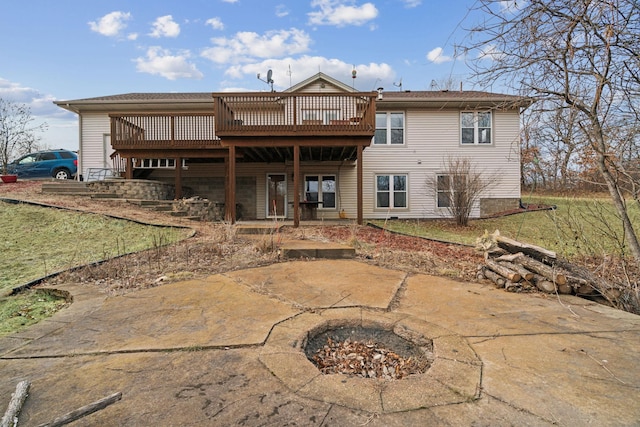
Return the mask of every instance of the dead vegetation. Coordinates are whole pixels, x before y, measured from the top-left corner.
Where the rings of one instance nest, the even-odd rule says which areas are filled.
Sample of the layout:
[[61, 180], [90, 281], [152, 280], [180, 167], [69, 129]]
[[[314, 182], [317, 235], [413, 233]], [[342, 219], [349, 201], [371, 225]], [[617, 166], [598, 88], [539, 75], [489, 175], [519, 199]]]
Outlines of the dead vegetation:
[[[108, 201], [57, 195], [53, 196], [41, 194], [39, 182], [27, 182], [18, 187], [12, 187], [12, 194], [2, 194], [4, 187], [0, 185], [0, 196], [17, 198], [92, 212], [112, 214], [148, 223], [189, 226], [195, 229], [194, 236], [178, 243], [112, 259], [103, 263], [86, 266], [60, 275], [42, 285], [50, 287], [58, 283], [71, 282], [98, 287], [108, 294], [120, 294], [182, 280], [194, 279], [233, 270], [262, 266], [282, 261], [277, 248], [284, 239], [313, 240], [344, 243], [356, 248], [356, 255], [361, 261], [384, 267], [404, 270], [409, 272], [445, 276], [456, 280], [477, 281], [478, 266], [484, 262], [482, 253], [471, 247], [444, 243], [399, 234], [368, 226], [348, 225], [303, 226], [297, 229], [274, 224], [273, 231], [257, 236], [236, 235], [236, 226], [225, 223], [197, 222], [173, 217], [119, 201]], [[637, 276], [636, 272], [618, 268], [612, 262], [606, 265], [591, 265], [591, 270], [615, 283], [617, 277], [628, 280], [628, 275]], [[638, 298], [627, 301], [630, 293], [625, 293], [618, 300], [622, 309], [634, 312]], [[580, 264], [588, 265], [589, 259]]]
[[319, 349], [313, 357], [313, 360], [320, 371], [324, 374], [341, 374], [365, 378], [375, 378], [387, 380], [401, 379], [413, 374], [423, 373], [428, 368], [428, 362], [415, 358], [410, 357], [406, 358], [372, 340], [363, 342], [355, 340], [334, 341], [329, 337], [326, 345]]

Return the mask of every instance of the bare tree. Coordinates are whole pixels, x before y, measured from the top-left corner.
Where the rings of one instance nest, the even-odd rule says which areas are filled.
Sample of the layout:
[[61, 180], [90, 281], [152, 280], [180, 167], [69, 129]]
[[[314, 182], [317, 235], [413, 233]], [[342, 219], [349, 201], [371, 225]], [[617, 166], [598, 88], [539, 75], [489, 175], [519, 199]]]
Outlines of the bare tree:
[[[638, 119], [640, 84], [638, 71], [640, 64], [640, 9], [637, 0], [529, 0], [525, 2], [490, 0], [478, 0], [477, 7], [486, 17], [480, 24], [470, 30], [468, 39], [461, 51], [469, 58], [478, 78], [486, 84], [498, 81], [522, 94], [541, 100], [551, 100], [574, 114], [580, 136], [586, 143], [592, 161], [597, 168], [620, 218], [628, 246], [636, 261], [640, 263], [640, 242], [629, 215], [621, 178], [624, 167], [620, 162], [628, 137], [621, 141], [616, 131], [622, 122]], [[636, 137], [639, 130], [634, 125]]]
[[36, 146], [38, 139], [36, 135], [37, 132], [44, 131], [47, 127], [47, 123], [36, 124], [28, 106], [0, 98], [0, 163], [3, 175], [7, 173], [7, 165], [13, 157], [32, 151]]
[[464, 157], [449, 157], [445, 162], [442, 172], [427, 178], [425, 184], [430, 194], [436, 194], [437, 203], [440, 208], [444, 208], [455, 220], [457, 225], [467, 226], [473, 209], [479, 201], [481, 196], [495, 184], [495, 179], [478, 170], [474, 165], [471, 159]]

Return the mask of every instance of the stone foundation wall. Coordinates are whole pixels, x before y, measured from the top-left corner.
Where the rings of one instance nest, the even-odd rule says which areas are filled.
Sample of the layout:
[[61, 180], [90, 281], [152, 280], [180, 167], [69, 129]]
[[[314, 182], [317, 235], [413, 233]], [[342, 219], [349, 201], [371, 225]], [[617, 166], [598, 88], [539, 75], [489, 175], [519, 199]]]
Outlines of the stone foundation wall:
[[[219, 177], [211, 178], [189, 178], [183, 179], [183, 195], [184, 199], [176, 202], [190, 204], [188, 210], [194, 212], [188, 215], [205, 219], [218, 220], [224, 219], [224, 205], [225, 199], [224, 178]], [[147, 200], [173, 200], [175, 196], [175, 188], [173, 184], [165, 181], [134, 179], [130, 180], [120, 179], [107, 179], [100, 181], [93, 181], [86, 184], [93, 192], [114, 194], [117, 198]], [[236, 209], [238, 219], [256, 219], [256, 177], [238, 177], [236, 185]]]
[[99, 193], [111, 193], [120, 198], [129, 199], [158, 200], [171, 200], [175, 198], [175, 190], [174, 186], [169, 184], [158, 181], [133, 179], [132, 180], [116, 179], [105, 179], [107, 180], [89, 182], [87, 185], [92, 191]]
[[[225, 203], [225, 183], [223, 177], [185, 177], [182, 179], [183, 189], [183, 194], [185, 198], [192, 197], [197, 197], [210, 200], [214, 203]], [[257, 219], [256, 206], [256, 177], [237, 177], [236, 184], [236, 207], [238, 219]], [[165, 183], [169, 183], [168, 179]]]
[[480, 200], [480, 216], [483, 217], [489, 216], [498, 213], [513, 210], [519, 207], [519, 198], [485, 198]]
[[208, 221], [220, 221], [224, 220], [225, 211], [224, 208], [224, 203], [218, 202], [211, 202], [206, 199], [193, 198], [195, 199], [183, 199], [174, 201], [173, 206], [173, 210], [181, 212], [185, 212], [186, 216], [191, 217], [196, 217]]

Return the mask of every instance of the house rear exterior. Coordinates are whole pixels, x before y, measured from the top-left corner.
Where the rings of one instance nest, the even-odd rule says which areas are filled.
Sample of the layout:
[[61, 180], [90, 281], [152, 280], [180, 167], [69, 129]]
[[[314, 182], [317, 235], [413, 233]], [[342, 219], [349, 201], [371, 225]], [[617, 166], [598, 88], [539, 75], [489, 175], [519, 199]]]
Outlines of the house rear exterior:
[[528, 101], [515, 96], [473, 91], [398, 91], [360, 92], [322, 73], [318, 74], [282, 92], [218, 93], [163, 93], [129, 94], [55, 102], [59, 106], [79, 115], [79, 172], [86, 181], [103, 176], [105, 171], [116, 171], [128, 179], [159, 180], [175, 186], [175, 198], [197, 196], [225, 204], [226, 219], [290, 218], [296, 223], [307, 218], [329, 219], [348, 218], [362, 223], [363, 219], [406, 218], [436, 218], [447, 216], [451, 190], [446, 163], [449, 158], [469, 158], [475, 167], [494, 182], [473, 208], [472, 218], [517, 207], [520, 199], [520, 112]]

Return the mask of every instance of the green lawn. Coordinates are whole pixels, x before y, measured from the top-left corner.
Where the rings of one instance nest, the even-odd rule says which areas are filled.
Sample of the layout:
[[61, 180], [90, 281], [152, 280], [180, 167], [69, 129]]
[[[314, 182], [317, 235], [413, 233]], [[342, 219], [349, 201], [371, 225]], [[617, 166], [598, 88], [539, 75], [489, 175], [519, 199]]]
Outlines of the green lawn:
[[[542, 246], [555, 251], [569, 258], [579, 255], [601, 255], [605, 253], [617, 253], [622, 236], [620, 222], [611, 203], [605, 196], [576, 198], [547, 196], [523, 197], [523, 203], [554, 205], [558, 208], [554, 210], [530, 212], [496, 218], [471, 221], [469, 227], [458, 227], [452, 220], [398, 220], [386, 221], [373, 221], [376, 225], [385, 226], [389, 229], [403, 233], [458, 243], [473, 244], [486, 230], [492, 233], [497, 229], [503, 235], [525, 242]], [[640, 213], [636, 203], [630, 210], [632, 220], [636, 226], [636, 230], [640, 232]]]
[[58, 271], [124, 254], [161, 246], [183, 239], [191, 232], [187, 229], [151, 226], [95, 214], [91, 214], [20, 204], [0, 203], [0, 295], [5, 294], [13, 288], [36, 279]]

